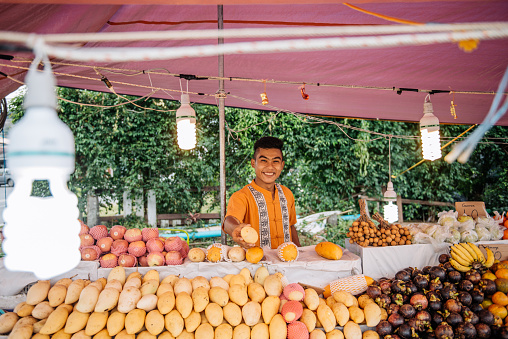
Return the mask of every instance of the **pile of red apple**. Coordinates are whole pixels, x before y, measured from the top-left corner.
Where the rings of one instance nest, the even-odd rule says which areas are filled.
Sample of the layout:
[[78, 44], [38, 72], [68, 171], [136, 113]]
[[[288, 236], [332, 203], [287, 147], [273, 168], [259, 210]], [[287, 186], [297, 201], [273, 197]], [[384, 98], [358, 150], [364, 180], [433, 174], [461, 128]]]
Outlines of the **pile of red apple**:
[[176, 236], [165, 238], [159, 236], [159, 230], [156, 228], [147, 228], [139, 229], [135, 228], [127, 229], [124, 226], [118, 225], [113, 226], [109, 231], [105, 225], [97, 225], [90, 228], [81, 222], [81, 230], [79, 235], [81, 240], [80, 249], [82, 260], [87, 261], [92, 261], [99, 260], [101, 267], [108, 268], [119, 266], [127, 267], [146, 266], [180, 265], [187, 256], [189, 249], [187, 242]]

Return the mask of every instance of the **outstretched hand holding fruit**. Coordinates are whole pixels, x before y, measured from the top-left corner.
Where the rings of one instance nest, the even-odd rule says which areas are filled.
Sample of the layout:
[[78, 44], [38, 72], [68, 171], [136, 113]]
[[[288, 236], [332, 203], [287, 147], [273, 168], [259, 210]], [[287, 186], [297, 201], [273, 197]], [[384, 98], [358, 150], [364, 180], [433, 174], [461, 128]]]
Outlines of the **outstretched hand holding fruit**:
[[[224, 229], [226, 233], [230, 234], [235, 242], [239, 245], [244, 248], [251, 248], [255, 246], [257, 239], [253, 242], [248, 242], [242, 237], [242, 229], [247, 228], [252, 229], [250, 224], [242, 223], [233, 216], [227, 216], [224, 221]], [[244, 231], [243, 236], [246, 236], [247, 240], [250, 241], [249, 236], [251, 234], [250, 230], [249, 232]], [[254, 231], [257, 238], [257, 232]]]

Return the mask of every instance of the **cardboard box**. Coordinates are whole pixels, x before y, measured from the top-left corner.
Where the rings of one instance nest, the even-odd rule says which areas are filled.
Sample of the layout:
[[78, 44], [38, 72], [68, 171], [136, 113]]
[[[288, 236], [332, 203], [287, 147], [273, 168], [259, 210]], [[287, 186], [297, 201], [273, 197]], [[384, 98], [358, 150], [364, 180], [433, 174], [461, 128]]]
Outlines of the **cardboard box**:
[[507, 260], [508, 260], [508, 244], [496, 243], [489, 244], [485, 242], [483, 242], [477, 244], [480, 249], [485, 256], [486, 256], [485, 246], [491, 249], [494, 254], [495, 258], [496, 259], [500, 261]]
[[465, 215], [470, 216], [475, 220], [479, 217], [484, 217], [488, 216], [487, 212], [485, 208], [485, 203], [483, 202], [476, 202], [472, 201], [474, 202], [456, 202], [455, 204], [455, 208], [458, 213], [459, 217], [465, 214]]

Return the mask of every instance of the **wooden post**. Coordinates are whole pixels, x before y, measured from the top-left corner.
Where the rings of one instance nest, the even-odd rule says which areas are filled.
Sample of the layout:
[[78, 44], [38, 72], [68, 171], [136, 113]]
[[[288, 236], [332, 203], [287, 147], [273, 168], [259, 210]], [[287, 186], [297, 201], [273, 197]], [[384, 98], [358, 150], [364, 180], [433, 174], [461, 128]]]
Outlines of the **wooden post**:
[[398, 213], [398, 221], [400, 224], [403, 223], [403, 212], [402, 203], [402, 199], [400, 195], [397, 195], [397, 199]]

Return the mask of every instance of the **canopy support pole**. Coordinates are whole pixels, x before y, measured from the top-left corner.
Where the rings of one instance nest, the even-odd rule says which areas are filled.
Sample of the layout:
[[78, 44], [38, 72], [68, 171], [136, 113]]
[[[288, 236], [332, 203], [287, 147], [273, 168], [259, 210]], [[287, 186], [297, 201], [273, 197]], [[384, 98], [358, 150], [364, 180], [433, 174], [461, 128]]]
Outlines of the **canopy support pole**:
[[[224, 73], [224, 54], [218, 54], [218, 72], [220, 80], [219, 81], [218, 99], [219, 117], [219, 132], [220, 154], [220, 197], [221, 217], [221, 221], [224, 220], [226, 212], [226, 187], [225, 164], [225, 102], [224, 79], [223, 81]], [[218, 5], [218, 30], [223, 30], [223, 5]], [[227, 234], [221, 229], [221, 244], [227, 244]], [[224, 37], [218, 37], [218, 45], [224, 45]]]

